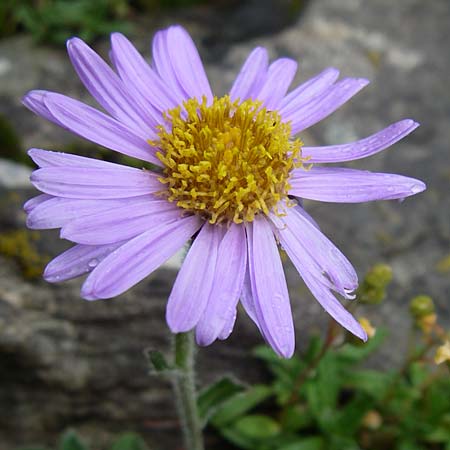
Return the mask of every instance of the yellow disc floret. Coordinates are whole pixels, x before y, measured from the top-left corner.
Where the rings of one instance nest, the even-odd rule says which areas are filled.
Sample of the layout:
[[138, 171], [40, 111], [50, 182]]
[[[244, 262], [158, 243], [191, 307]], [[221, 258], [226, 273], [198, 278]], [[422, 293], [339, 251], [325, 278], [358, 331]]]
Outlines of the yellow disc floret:
[[271, 210], [278, 213], [277, 204], [282, 200], [286, 200], [289, 189], [289, 176], [292, 169], [302, 165], [300, 140], [290, 140], [291, 124], [282, 122], [279, 113], [265, 109], [260, 102], [251, 100], [233, 101], [225, 95], [208, 105], [205, 98], [200, 102], [196, 99], [189, 99], [181, 106], [169, 111], [165, 116], [168, 126], [159, 128], [159, 141], [150, 143], [160, 149], [156, 154], [164, 166], [161, 182], [168, 188], [161, 192], [168, 200], [189, 211], [203, 216], [212, 223], [253, 221], [257, 213], [268, 214]]

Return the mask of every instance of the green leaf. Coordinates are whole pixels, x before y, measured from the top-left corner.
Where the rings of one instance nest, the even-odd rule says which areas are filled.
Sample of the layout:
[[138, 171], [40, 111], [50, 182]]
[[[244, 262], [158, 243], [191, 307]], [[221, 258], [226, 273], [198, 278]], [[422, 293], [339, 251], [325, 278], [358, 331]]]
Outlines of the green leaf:
[[365, 395], [358, 395], [345, 405], [336, 415], [334, 425], [336, 434], [344, 435], [350, 437], [354, 437], [360, 427], [361, 421], [364, 416], [373, 406], [373, 402]]
[[138, 435], [134, 433], [129, 432], [121, 435], [117, 441], [112, 445], [111, 450], [147, 450], [147, 447], [143, 439]]
[[313, 421], [313, 417], [309, 409], [306, 405], [299, 404], [295, 404], [287, 407], [284, 411], [281, 421], [282, 426], [284, 431], [294, 432], [308, 427], [312, 425]]
[[150, 369], [150, 374], [160, 374], [169, 373], [173, 371], [173, 367], [166, 361], [164, 354], [156, 350], [148, 349], [144, 351], [149, 363]]
[[325, 443], [323, 438], [318, 436], [308, 437], [300, 439], [278, 449], [276, 450], [325, 450]]
[[344, 380], [345, 386], [357, 391], [360, 391], [365, 393], [376, 399], [381, 399], [386, 393], [390, 389], [396, 375], [393, 373], [386, 373], [379, 371], [369, 369], [357, 370], [351, 368], [345, 373]]
[[301, 373], [306, 367], [306, 360], [301, 359], [296, 355], [290, 359], [284, 359], [277, 355], [273, 350], [266, 346], [260, 346], [255, 349], [253, 353], [257, 357], [263, 360], [267, 364], [268, 368], [274, 376], [273, 387], [279, 404], [284, 405], [290, 398], [295, 387], [295, 383]]
[[374, 336], [365, 343], [358, 343], [357, 345], [349, 343], [345, 344], [341, 348], [337, 353], [340, 359], [344, 362], [351, 363], [355, 363], [360, 362], [367, 358], [370, 354], [377, 350], [384, 340], [387, 335], [387, 331], [381, 328], [378, 328]]
[[406, 439], [406, 440], [399, 442], [396, 447], [396, 450], [424, 450], [422, 446], [419, 445], [415, 442], [409, 439]]
[[224, 402], [232, 397], [236, 394], [243, 391], [244, 387], [240, 384], [228, 377], [224, 377], [208, 387], [202, 392], [200, 394], [198, 398], [198, 408], [200, 417], [205, 424], [206, 424], [209, 419], [218, 409]]
[[342, 380], [336, 354], [329, 351], [321, 360], [317, 368], [315, 376], [309, 380], [304, 386], [307, 400], [313, 414], [318, 421], [322, 429], [326, 430], [330, 428], [332, 423], [335, 418], [335, 412], [337, 405], [338, 396], [341, 389]]
[[236, 430], [232, 427], [226, 427], [220, 430], [224, 438], [233, 444], [240, 449], [245, 449], [252, 450], [256, 449], [255, 442], [251, 439], [242, 435]]
[[353, 439], [346, 437], [331, 435], [329, 442], [326, 446], [326, 450], [361, 450], [357, 442]]
[[237, 420], [234, 424], [234, 428], [238, 433], [246, 438], [258, 441], [262, 441], [276, 437], [280, 434], [281, 428], [278, 422], [267, 416], [263, 415], [258, 415], [253, 415], [245, 416]]
[[67, 432], [62, 436], [61, 441], [59, 447], [60, 450], [88, 450], [88, 449], [75, 432], [71, 430]]
[[311, 335], [309, 342], [308, 347], [304, 355], [302, 355], [302, 359], [308, 363], [313, 362], [319, 355], [322, 349], [324, 344], [323, 340], [320, 336], [314, 335], [312, 337]]
[[216, 427], [220, 428], [234, 421], [241, 416], [245, 414], [250, 410], [264, 401], [273, 394], [273, 390], [269, 387], [264, 385], [255, 385], [247, 390], [236, 394], [224, 402], [218, 409], [211, 419], [211, 423]]

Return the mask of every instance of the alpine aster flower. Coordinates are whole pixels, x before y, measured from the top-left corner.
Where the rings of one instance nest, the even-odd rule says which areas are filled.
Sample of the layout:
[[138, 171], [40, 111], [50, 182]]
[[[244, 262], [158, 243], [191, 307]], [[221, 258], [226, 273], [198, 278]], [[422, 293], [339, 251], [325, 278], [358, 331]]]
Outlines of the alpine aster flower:
[[335, 167], [317, 167], [316, 163], [344, 162], [370, 156], [397, 142], [419, 125], [410, 119], [402, 120], [373, 135], [351, 144], [307, 148], [294, 136], [331, 114], [367, 84], [366, 79], [346, 78], [337, 81], [339, 71], [331, 67], [287, 93], [298, 64], [284, 57], [269, 64], [265, 48], [255, 48], [247, 59], [227, 96], [214, 97], [195, 45], [183, 27], [173, 26], [156, 34], [153, 41], [153, 63], [150, 67], [123, 34], [112, 34], [111, 67], [79, 38], [68, 40], [68, 53], [75, 69], [87, 89], [108, 114], [60, 94], [46, 91], [32, 91], [24, 97], [24, 104], [35, 113], [95, 143], [158, 166], [158, 170], [145, 170], [68, 154], [31, 148], [29, 155], [40, 168], [32, 173], [31, 182], [44, 193], [25, 203], [30, 229], [61, 228], [61, 237], [77, 244], [48, 264], [43, 277], [52, 283], [90, 273], [82, 286], [82, 296], [90, 301], [119, 295], [146, 277], [195, 236], [173, 287], [167, 306], [167, 323], [174, 333], [195, 329], [198, 344], [206, 345], [229, 336], [234, 325], [238, 300], [276, 353], [289, 358], [294, 352], [294, 329], [286, 282], [278, 250], [278, 243], [286, 252], [314, 296], [336, 321], [363, 340], [367, 333], [335, 297], [335, 293], [349, 299], [357, 286], [357, 274], [347, 258], [321, 233], [317, 224], [301, 206], [301, 198], [330, 202], [358, 202], [387, 199], [401, 199], [425, 190], [423, 182], [402, 176]]

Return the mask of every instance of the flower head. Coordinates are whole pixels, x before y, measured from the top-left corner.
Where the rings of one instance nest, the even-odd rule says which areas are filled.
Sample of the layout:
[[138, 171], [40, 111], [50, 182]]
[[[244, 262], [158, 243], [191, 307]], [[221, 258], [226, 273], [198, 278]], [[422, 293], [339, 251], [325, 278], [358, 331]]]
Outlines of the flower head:
[[167, 323], [174, 333], [196, 328], [197, 342], [203, 346], [228, 337], [233, 328], [239, 300], [268, 343], [281, 355], [289, 358], [294, 350], [294, 329], [287, 288], [278, 248], [280, 243], [315, 297], [334, 319], [361, 339], [368, 338], [363, 328], [342, 305], [334, 293], [350, 299], [357, 286], [357, 276], [350, 262], [321, 232], [317, 224], [301, 206], [301, 198], [332, 202], [358, 202], [386, 199], [402, 199], [426, 189], [421, 181], [399, 175], [375, 173], [336, 167], [322, 167], [315, 164], [350, 161], [375, 154], [409, 134], [418, 124], [409, 119], [402, 120], [371, 136], [349, 144], [308, 148], [295, 136], [335, 111], [368, 83], [365, 79], [345, 78], [337, 82], [339, 72], [331, 67], [287, 93], [298, 64], [284, 57], [269, 64], [265, 48], [253, 49], [227, 96], [214, 97], [194, 43], [184, 29], [176, 25], [155, 34], [150, 66], [122, 34], [112, 34], [111, 67], [77, 37], [68, 41], [68, 54], [82, 82], [107, 114], [61, 94], [33, 90], [24, 97], [24, 104], [35, 113], [97, 144], [160, 167], [156, 170], [143, 170], [74, 155], [33, 149], [28, 152], [39, 168], [32, 175], [31, 182], [44, 193], [25, 203], [30, 229], [61, 228], [61, 236], [76, 244], [47, 265], [44, 276], [51, 283], [90, 273], [82, 286], [82, 297], [91, 300], [115, 297], [139, 282], [195, 237], [175, 282], [167, 306]]

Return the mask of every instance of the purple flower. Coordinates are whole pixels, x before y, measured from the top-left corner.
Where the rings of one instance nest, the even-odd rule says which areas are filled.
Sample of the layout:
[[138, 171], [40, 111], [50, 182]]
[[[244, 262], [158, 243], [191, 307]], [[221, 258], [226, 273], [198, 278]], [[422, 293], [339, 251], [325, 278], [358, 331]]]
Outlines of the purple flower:
[[302, 207], [299, 198], [348, 203], [387, 199], [401, 199], [425, 190], [423, 182], [403, 176], [335, 167], [317, 167], [316, 163], [344, 162], [370, 156], [387, 148], [414, 130], [419, 125], [410, 119], [402, 120], [373, 135], [354, 143], [322, 147], [306, 147], [294, 136], [331, 114], [369, 83], [366, 79], [346, 78], [337, 81], [339, 72], [331, 67], [287, 93], [298, 65], [292, 59], [280, 58], [269, 65], [265, 48], [255, 48], [246, 60], [227, 97], [214, 97], [194, 43], [185, 30], [177, 25], [156, 33], [153, 42], [153, 63], [150, 67], [123, 34], [116, 33], [111, 36], [113, 69], [79, 38], [68, 40], [68, 54], [83, 84], [108, 114], [60, 94], [33, 90], [24, 97], [24, 104], [35, 113], [91, 141], [121, 153], [159, 166], [159, 170], [151, 171], [68, 154], [32, 149], [28, 153], [38, 166], [30, 181], [43, 193], [25, 204], [28, 226], [34, 229], [61, 228], [61, 237], [77, 244], [48, 264], [43, 277], [52, 283], [90, 273], [82, 286], [82, 296], [90, 301], [118, 296], [150, 274], [195, 236], [168, 300], [166, 319], [173, 333], [184, 332], [195, 328], [198, 344], [206, 345], [229, 336], [235, 323], [238, 299], [276, 353], [289, 358], [294, 352], [294, 328], [287, 288], [277, 243], [281, 244], [314, 296], [338, 323], [365, 341], [366, 332], [334, 295], [350, 298], [357, 285], [357, 274], [347, 258], [322, 234], [317, 224]]

